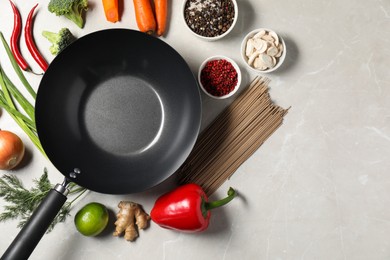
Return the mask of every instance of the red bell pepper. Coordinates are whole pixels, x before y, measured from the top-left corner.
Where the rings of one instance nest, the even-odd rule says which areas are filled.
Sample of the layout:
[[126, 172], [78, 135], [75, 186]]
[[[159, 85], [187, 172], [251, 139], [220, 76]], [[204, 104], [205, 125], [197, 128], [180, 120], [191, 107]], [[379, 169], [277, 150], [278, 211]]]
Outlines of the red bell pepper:
[[227, 197], [221, 200], [209, 202], [207, 196], [203, 190], [199, 185], [190, 183], [183, 185], [174, 190], [163, 195], [157, 199], [154, 206], [151, 211], [150, 215], [152, 220], [159, 225], [164, 228], [187, 232], [199, 232], [207, 229], [211, 215], [210, 210], [224, 205], [231, 201], [236, 195], [236, 191], [232, 188], [229, 189]]

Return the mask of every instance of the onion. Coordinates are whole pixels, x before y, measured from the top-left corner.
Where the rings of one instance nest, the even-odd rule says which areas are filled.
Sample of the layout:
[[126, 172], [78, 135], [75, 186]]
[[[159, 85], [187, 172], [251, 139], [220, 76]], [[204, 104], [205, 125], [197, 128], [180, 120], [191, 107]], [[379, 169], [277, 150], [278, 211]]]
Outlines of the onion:
[[25, 149], [24, 145], [21, 139], [15, 134], [11, 132], [3, 130], [0, 130], [0, 170], [9, 170], [17, 166], [21, 161], [24, 155]]

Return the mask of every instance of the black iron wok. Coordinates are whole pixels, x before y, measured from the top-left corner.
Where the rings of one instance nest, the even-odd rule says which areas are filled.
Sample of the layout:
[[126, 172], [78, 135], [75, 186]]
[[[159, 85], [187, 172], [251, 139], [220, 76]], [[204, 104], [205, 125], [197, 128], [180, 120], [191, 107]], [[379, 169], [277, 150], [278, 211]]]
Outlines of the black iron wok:
[[35, 110], [38, 135], [45, 152], [52, 163], [65, 177], [64, 183], [58, 184], [48, 195], [3, 255], [2, 259], [24, 259], [28, 258], [65, 201], [69, 182], [73, 182], [93, 191], [112, 194], [126, 194], [144, 191], [160, 183], [174, 173], [190, 153], [198, 135], [201, 118], [201, 101], [197, 83], [185, 60], [171, 47], [161, 40], [137, 31], [122, 29], [112, 29], [92, 33], [79, 39], [68, 47], [55, 58], [42, 78], [37, 95]]

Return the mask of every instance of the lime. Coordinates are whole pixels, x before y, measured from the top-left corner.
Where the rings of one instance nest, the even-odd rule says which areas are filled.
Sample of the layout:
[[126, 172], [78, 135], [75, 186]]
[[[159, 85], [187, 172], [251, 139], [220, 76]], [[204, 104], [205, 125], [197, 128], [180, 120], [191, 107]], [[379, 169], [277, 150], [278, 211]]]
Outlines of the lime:
[[82, 234], [86, 236], [95, 236], [99, 234], [104, 230], [108, 223], [109, 217], [108, 211], [106, 207], [102, 204], [95, 202], [87, 204], [76, 213], [74, 220], [75, 225], [77, 230]]

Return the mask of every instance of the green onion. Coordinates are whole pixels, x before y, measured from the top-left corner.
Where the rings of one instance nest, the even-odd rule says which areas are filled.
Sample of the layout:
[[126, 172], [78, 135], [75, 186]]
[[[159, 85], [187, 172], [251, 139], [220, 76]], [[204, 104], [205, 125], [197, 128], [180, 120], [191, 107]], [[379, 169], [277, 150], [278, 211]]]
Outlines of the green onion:
[[3, 71], [1, 65], [0, 68], [0, 85], [2, 89], [4, 98], [8, 105], [9, 106], [16, 109], [15, 105], [11, 97], [5, 82], [3, 78]]
[[2, 95], [0, 95], [0, 107], [2, 107], [10, 114], [12, 114], [19, 118], [21, 118], [28, 126], [33, 132], [36, 132], [36, 127], [33, 121], [29, 118], [17, 110], [12, 108], [7, 105], [6, 101]]
[[[16, 87], [11, 81], [5, 73], [1, 65], [0, 66], [0, 107], [4, 108], [10, 115], [14, 120], [22, 129], [31, 140], [41, 153], [46, 156], [46, 155], [42, 147], [36, 132], [36, 125], [35, 121], [34, 108], [31, 104]], [[9, 46], [5, 40], [1, 31], [0, 36], [1, 40], [16, 73], [18, 74], [19, 78], [27, 90], [33, 97], [35, 100], [36, 96], [36, 93], [31, 86], [27, 81], [12, 54], [10, 50]], [[22, 113], [18, 108], [15, 102], [17, 102], [27, 115], [27, 116]]]
[[33, 105], [27, 100], [15, 86], [5, 74], [3, 72], [3, 75], [4, 81], [8, 89], [11, 94], [15, 99], [21, 106], [25, 111], [28, 116], [29, 116], [31, 120], [35, 120], [35, 114]]

